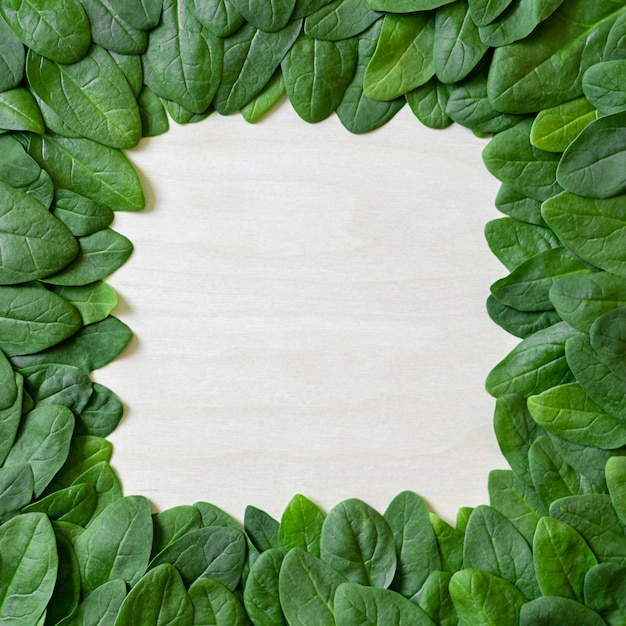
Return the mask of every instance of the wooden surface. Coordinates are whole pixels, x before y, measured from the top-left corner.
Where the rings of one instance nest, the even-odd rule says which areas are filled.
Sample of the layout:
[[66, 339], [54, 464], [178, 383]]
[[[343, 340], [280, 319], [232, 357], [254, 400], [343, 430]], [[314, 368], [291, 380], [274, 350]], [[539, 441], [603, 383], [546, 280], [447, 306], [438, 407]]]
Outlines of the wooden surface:
[[506, 273], [484, 243], [483, 224], [498, 215], [492, 203], [499, 184], [486, 172], [479, 156], [485, 143], [460, 127], [435, 132], [420, 126], [406, 106], [390, 124], [367, 136], [351, 136], [335, 118], [314, 126], [301, 121], [287, 104], [253, 127], [238, 117], [213, 116], [198, 125], [172, 128], [167, 135], [145, 141], [129, 154], [147, 184], [148, 210], [142, 214], [118, 214], [114, 226], [135, 243], [134, 256], [110, 281], [121, 297], [117, 313], [137, 334], [125, 356], [96, 374], [96, 379], [114, 389], [128, 407], [125, 418], [111, 438], [115, 447], [113, 461], [127, 492], [145, 494], [158, 509], [201, 500], [213, 502], [241, 520], [247, 503], [279, 516], [293, 494], [304, 493], [326, 510], [347, 497], [359, 497], [383, 512], [392, 496], [407, 488], [421, 493], [435, 511], [452, 521], [458, 507], [486, 502], [488, 470], [505, 466], [492, 433], [493, 400], [483, 391], [486, 373], [518, 342], [491, 323], [483, 307], [491, 283]]

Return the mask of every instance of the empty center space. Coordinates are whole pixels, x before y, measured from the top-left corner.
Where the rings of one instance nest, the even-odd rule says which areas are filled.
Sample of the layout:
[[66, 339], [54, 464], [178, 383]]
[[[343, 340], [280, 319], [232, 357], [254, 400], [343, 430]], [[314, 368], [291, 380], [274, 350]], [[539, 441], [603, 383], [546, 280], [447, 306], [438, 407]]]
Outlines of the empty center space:
[[489, 320], [484, 305], [490, 283], [505, 273], [484, 242], [483, 225], [498, 214], [492, 204], [498, 187], [479, 159], [484, 143], [462, 127], [437, 132], [421, 127], [407, 107], [383, 129], [365, 136], [352, 136], [334, 119], [310, 127], [286, 105], [254, 127], [237, 118], [212, 116], [196, 126], [173, 126], [168, 134], [144, 142], [128, 155], [147, 181], [148, 211], [144, 214], [118, 214], [114, 227], [134, 241], [135, 253], [110, 281], [122, 299], [117, 313], [137, 334], [128, 354], [95, 376], [115, 391], [130, 409], [112, 438], [116, 450], [113, 460], [128, 493], [143, 493], [160, 508], [207, 499], [240, 518], [249, 503], [278, 516], [293, 494], [303, 493], [328, 509], [343, 498], [360, 497], [381, 510], [402, 489], [418, 490], [443, 516], [452, 517], [457, 507], [485, 502], [487, 470], [505, 466], [492, 433], [493, 400], [483, 390], [486, 373], [516, 343]]

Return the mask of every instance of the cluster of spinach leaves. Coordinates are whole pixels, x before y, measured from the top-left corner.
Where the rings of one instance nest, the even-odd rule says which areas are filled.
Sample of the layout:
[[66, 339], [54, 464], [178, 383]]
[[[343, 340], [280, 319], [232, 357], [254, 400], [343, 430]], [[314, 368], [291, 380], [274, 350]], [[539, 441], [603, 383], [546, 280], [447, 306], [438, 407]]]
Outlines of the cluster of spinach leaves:
[[[621, 0], [100, 0], [3, 0], [0, 4], [0, 590], [0, 620], [27, 625], [279, 625], [368, 624], [457, 625], [626, 625], [626, 96], [626, 4]], [[153, 514], [145, 497], [123, 495], [106, 437], [120, 421], [124, 408], [112, 391], [92, 381], [89, 373], [114, 359], [129, 342], [131, 331], [112, 315], [117, 297], [104, 280], [129, 258], [132, 243], [111, 228], [115, 210], [140, 211], [145, 203], [138, 176], [122, 151], [167, 130], [170, 119], [182, 124], [239, 111], [250, 123], [260, 120], [284, 95], [303, 119], [315, 123], [335, 113], [350, 132], [368, 132], [387, 122], [407, 103], [420, 122], [437, 129], [455, 122], [492, 139], [484, 151], [485, 166], [502, 182], [495, 204], [506, 216], [486, 224], [487, 243], [510, 274], [493, 284], [487, 306], [493, 320], [523, 341], [488, 375], [487, 389], [496, 399], [494, 430], [510, 468], [489, 474], [489, 505], [460, 509], [454, 527], [430, 512], [419, 495], [407, 491], [395, 497], [383, 515], [355, 498], [338, 504], [326, 515], [303, 495], [294, 496], [279, 521], [250, 505], [242, 523], [204, 501]]]

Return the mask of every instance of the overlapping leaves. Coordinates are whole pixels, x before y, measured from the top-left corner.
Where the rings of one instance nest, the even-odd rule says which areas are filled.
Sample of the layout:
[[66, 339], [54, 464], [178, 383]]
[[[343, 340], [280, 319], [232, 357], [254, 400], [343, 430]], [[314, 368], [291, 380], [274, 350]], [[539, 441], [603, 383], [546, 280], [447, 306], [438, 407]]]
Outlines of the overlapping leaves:
[[[622, 0], [271, 0], [110, 0], [8, 1], [0, 4], [0, 429], [0, 619], [25, 624], [340, 624], [624, 624], [626, 613], [626, 261], [624, 250], [626, 215], [626, 8]], [[103, 280], [128, 259], [133, 245], [111, 227], [115, 210], [140, 211], [145, 203], [138, 176], [121, 150], [167, 130], [170, 119], [181, 124], [240, 110], [247, 121], [257, 121], [285, 97], [304, 120], [315, 123], [335, 113], [350, 132], [368, 132], [389, 121], [406, 102], [422, 124], [442, 129], [454, 121], [481, 135], [494, 135], [483, 154], [486, 167], [503, 183], [495, 204], [507, 216], [486, 225], [487, 243], [509, 273], [493, 285], [486, 307], [493, 320], [522, 341], [487, 377], [487, 389], [496, 398], [495, 433], [511, 469], [490, 473], [490, 505], [460, 509], [455, 527], [430, 512], [417, 493], [403, 492], [382, 515], [360, 500], [346, 500], [325, 514], [305, 496], [295, 496], [279, 521], [249, 506], [242, 525], [215, 506], [202, 502], [153, 514], [145, 497], [124, 495], [110, 463], [111, 445], [105, 438], [122, 418], [123, 407], [112, 391], [92, 381], [89, 373], [114, 359], [130, 340], [130, 330], [112, 315], [117, 297]]]

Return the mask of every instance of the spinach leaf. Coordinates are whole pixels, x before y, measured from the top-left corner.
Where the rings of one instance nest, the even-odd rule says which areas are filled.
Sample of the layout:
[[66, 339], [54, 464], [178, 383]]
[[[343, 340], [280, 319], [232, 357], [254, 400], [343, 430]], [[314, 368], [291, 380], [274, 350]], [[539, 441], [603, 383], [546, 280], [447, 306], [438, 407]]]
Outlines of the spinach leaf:
[[77, 310], [61, 297], [38, 286], [25, 285], [23, 286], [8, 286], [0, 287], [0, 346], [5, 354], [10, 357], [20, 354], [33, 354], [60, 343], [77, 332], [81, 327], [81, 320]]
[[225, 38], [232, 34], [240, 28], [244, 22], [244, 18], [234, 7], [228, 0], [191, 0], [189, 7], [199, 21], [211, 32], [218, 37]]
[[293, 22], [276, 33], [266, 33], [247, 24], [224, 40], [223, 70], [220, 83], [215, 96], [214, 106], [219, 113], [225, 115], [240, 109], [257, 96], [270, 80], [301, 31], [301, 22]]
[[255, 96], [245, 105], [241, 109], [241, 113], [245, 120], [250, 123], [255, 123], [259, 121], [277, 104], [286, 93], [285, 88], [284, 81], [281, 70], [277, 69], [272, 77], [259, 93]]
[[305, 34], [315, 39], [319, 39], [336, 41], [353, 37], [363, 32], [379, 19], [384, 14], [372, 10], [367, 3], [360, 0], [333, 0], [306, 17], [304, 23], [304, 30]]
[[365, 71], [374, 52], [382, 24], [382, 20], [378, 20], [364, 33], [358, 39], [357, 67], [352, 80], [346, 89], [343, 97], [336, 111], [339, 118], [343, 125], [352, 133], [362, 133], [369, 132], [388, 122], [402, 107], [406, 102], [402, 97], [386, 102], [373, 100], [365, 95], [363, 86]]
[[131, 590], [122, 603], [114, 626], [133, 626], [139, 623], [149, 624], [153, 626], [193, 626], [194, 611], [192, 602], [175, 567], [168, 564], [164, 564], [148, 572]]
[[0, 129], [7, 130], [13, 130], [30, 131], [39, 134], [44, 134], [44, 125], [40, 110], [35, 99], [29, 91], [21, 87], [0, 92]]
[[54, 492], [24, 507], [22, 513], [35, 512], [45, 513], [52, 520], [67, 522], [81, 526], [87, 525], [95, 511], [97, 500], [95, 489], [90, 484], [77, 484]]
[[18, 387], [13, 369], [5, 354], [0, 349], [0, 411], [4, 410], [12, 406], [16, 401], [18, 393]]
[[322, 511], [312, 502], [303, 495], [297, 494], [289, 503], [282, 515], [277, 534], [277, 547], [287, 550], [299, 548], [319, 557], [320, 553], [320, 543], [324, 518]]
[[24, 72], [25, 50], [24, 46], [21, 42], [15, 35], [7, 23], [3, 18], [0, 11], [0, 93], [17, 87], [22, 80]]
[[583, 598], [583, 584], [587, 571], [597, 564], [597, 560], [589, 547], [577, 531], [567, 524], [551, 517], [543, 517], [538, 524], [533, 543], [533, 554], [538, 583], [544, 596], [559, 596], [582, 602]]
[[57, 294], [76, 308], [80, 314], [84, 325], [90, 324], [101, 321], [107, 317], [113, 310], [117, 303], [117, 296], [114, 290], [106, 283], [99, 281], [90, 284], [81, 286], [74, 286], [50, 285], [50, 290]]
[[582, 95], [581, 83], [584, 72], [593, 62], [594, 47], [601, 48], [606, 40], [607, 31], [625, 10], [620, 0], [608, 0], [602, 3], [590, 3], [583, 0], [569, 0], [535, 30], [531, 39], [496, 48], [489, 72], [488, 85], [489, 96], [495, 108], [507, 113], [529, 113], [555, 106]]
[[126, 149], [134, 147], [141, 137], [141, 122], [135, 97], [117, 64], [104, 48], [94, 45], [83, 59], [70, 65], [56, 63], [29, 50], [26, 63], [26, 71], [29, 84], [35, 95], [59, 116], [67, 126], [80, 135], [114, 148]]
[[320, 40], [301, 34], [286, 54], [281, 64], [287, 95], [292, 106], [298, 115], [307, 122], [314, 123], [327, 118], [337, 109], [354, 75], [357, 64], [357, 55], [358, 43], [356, 39], [333, 41]]
[[126, 583], [122, 580], [118, 579], [109, 581], [96, 589], [84, 599], [70, 616], [60, 623], [60, 626], [114, 626], [121, 605], [127, 594]]
[[433, 57], [434, 33], [434, 21], [430, 15], [425, 13], [415, 13], [404, 15], [385, 13], [377, 47], [366, 69], [364, 77], [364, 94], [374, 100], [390, 101], [426, 83], [435, 73]]
[[590, 67], [583, 76], [582, 83], [583, 91], [591, 104], [603, 114], [608, 115], [622, 112], [626, 110], [626, 68], [626, 59], [616, 59], [596, 64]]
[[495, 199], [495, 206], [500, 211], [519, 221], [540, 226], [545, 226], [545, 222], [541, 214], [541, 201], [529, 197], [517, 191], [506, 184], [502, 184]]
[[448, 572], [438, 571], [436, 570], [431, 572], [420, 592], [419, 604], [434, 622], [442, 626], [458, 626], [458, 618], [449, 591], [449, 584], [452, 574]]
[[52, 5], [45, 0], [32, 0], [26, 3], [19, 0], [7, 0], [0, 5], [0, 13], [18, 39], [35, 52], [57, 62], [70, 64], [78, 61], [87, 53], [91, 40], [89, 19], [78, 0], [60, 0]]
[[202, 518], [198, 509], [193, 506], [181, 505], [157, 513], [152, 517], [153, 523], [153, 540], [151, 552], [151, 558], [153, 558], [162, 551], [190, 531], [198, 529], [202, 527]]
[[93, 392], [87, 405], [77, 418], [75, 430], [75, 434], [105, 437], [113, 431], [123, 416], [124, 408], [121, 402], [111, 390], [104, 386], [98, 383], [93, 383]]
[[247, 535], [257, 550], [261, 553], [267, 550], [278, 548], [278, 540], [279, 522], [264, 511], [249, 504], [245, 509], [244, 518], [244, 528]]
[[454, 83], [463, 80], [477, 65], [489, 48], [480, 39], [477, 25], [471, 17], [469, 3], [465, 0], [445, 5], [435, 13], [434, 57], [434, 65], [437, 78], [444, 83]]
[[279, 574], [282, 564], [287, 552], [279, 548], [270, 548], [261, 554], [252, 566], [245, 584], [243, 595], [244, 605], [248, 615], [254, 624], [261, 626], [282, 626], [286, 624], [281, 607], [279, 593]]
[[46, 611], [45, 619], [55, 624], [61, 621], [74, 612], [78, 605], [80, 598], [80, 575], [77, 562], [71, 542], [67, 536], [55, 530], [58, 558], [58, 567], [55, 587]]
[[453, 527], [432, 512], [428, 514], [436, 537], [440, 555], [442, 569], [453, 573], [462, 568], [464, 533], [458, 529]]
[[500, 302], [491, 294], [486, 301], [486, 306], [487, 312], [492, 320], [512, 335], [522, 338], [526, 338], [537, 332], [555, 324], [562, 320], [555, 310], [539, 311], [521, 311]]
[[605, 468], [608, 491], [614, 508], [622, 524], [626, 519], [626, 500], [624, 499], [626, 483], [624, 481], [626, 474], [626, 462], [625, 458], [616, 456], [609, 459], [606, 464]]
[[405, 94], [405, 98], [416, 118], [424, 125], [430, 128], [439, 129], [447, 128], [453, 122], [446, 112], [447, 105], [449, 97], [449, 91], [448, 86], [441, 83], [435, 76], [423, 85], [416, 88]]
[[539, 112], [533, 122], [530, 135], [531, 143], [537, 148], [552, 152], [563, 152], [582, 130], [598, 117], [598, 111], [586, 98], [580, 97]]
[[591, 273], [580, 273], [564, 276], [555, 280], [550, 290], [550, 299], [561, 317], [573, 327], [584, 333], [589, 333], [593, 322], [604, 313], [626, 305], [626, 280], [622, 278], [607, 272], [595, 272]]
[[362, 586], [355, 583], [344, 583], [337, 588], [333, 607], [337, 626], [353, 626], [357, 624], [395, 624], [399, 626], [434, 626], [434, 623], [422, 608], [391, 590]]
[[20, 511], [27, 512], [26, 508], [32, 500], [34, 496], [34, 479], [33, 472], [30, 465], [25, 462], [9, 464], [8, 466], [0, 468], [0, 523], [8, 520], [18, 515]]
[[0, 176], [3, 182], [14, 187], [22, 187], [31, 184], [39, 177], [41, 170], [39, 166], [25, 151], [22, 145], [14, 136], [9, 134], [9, 135], [0, 136], [0, 147], [1, 151], [0, 164]]
[[527, 396], [540, 393], [554, 386], [571, 381], [572, 376], [565, 357], [565, 343], [576, 332], [564, 322], [560, 322], [526, 338], [514, 348], [512, 352], [493, 368], [487, 377], [486, 384], [487, 391], [496, 398], [511, 393]]
[[233, 528], [223, 528], [214, 526], [190, 530], [169, 544], [150, 561], [149, 570], [168, 562], [175, 566], [186, 586], [191, 586], [197, 580], [204, 577], [213, 579], [231, 590], [235, 589], [240, 579], [246, 552], [246, 543], [242, 532]]
[[533, 554], [526, 540], [510, 521], [502, 513], [491, 507], [482, 505], [475, 508], [470, 516], [465, 535], [463, 554], [463, 568], [479, 570], [506, 580], [514, 585], [529, 599], [540, 595], [533, 564]]
[[131, 164], [121, 151], [97, 143], [89, 139], [30, 135], [29, 152], [49, 173], [56, 187], [70, 190], [87, 197], [97, 203], [108, 206], [114, 210], [136, 211], [144, 209], [145, 201], [139, 177]]
[[148, 30], [157, 26], [160, 18], [163, 4], [162, 0], [107, 0], [113, 10], [124, 20], [135, 28], [142, 30]]
[[0, 566], [0, 619], [8, 623], [36, 623], [45, 611], [48, 602], [53, 592], [58, 566], [58, 560], [55, 535], [48, 518], [43, 513], [31, 513], [18, 516], [0, 526], [0, 552], [3, 556]]
[[166, 132], [169, 128], [169, 123], [166, 111], [159, 97], [151, 90], [147, 86], [143, 85], [137, 100], [142, 126], [142, 137], [150, 137], [157, 136]]
[[409, 599], [413, 599], [425, 582], [431, 572], [442, 568], [437, 540], [431, 524], [428, 509], [422, 498], [418, 494], [408, 491], [399, 494], [390, 503], [384, 514], [385, 519], [392, 531], [396, 547], [397, 563], [396, 572], [390, 587]]
[[520, 613], [520, 626], [549, 626], [553, 624], [559, 624], [559, 626], [578, 626], [582, 624], [586, 626], [604, 626], [605, 622], [595, 611], [573, 600], [556, 596], [547, 596], [533, 600], [523, 606]]
[[397, 560], [396, 555], [396, 547], [393, 534], [385, 518], [365, 503], [357, 499], [349, 499], [333, 507], [324, 521], [322, 528], [320, 547], [321, 558], [349, 581], [385, 588], [391, 584], [395, 576]]
[[152, 541], [152, 527], [149, 502], [144, 498], [139, 496], [128, 496], [112, 503], [103, 510], [77, 539], [74, 545], [76, 556], [80, 566], [83, 591], [86, 595], [106, 582], [119, 578], [131, 584], [137, 584], [147, 568]]
[[590, 569], [585, 578], [583, 592], [588, 606], [596, 611], [601, 612], [607, 623], [612, 624], [618, 624], [624, 617], [626, 610], [626, 567], [613, 563], [602, 563]]
[[200, 578], [189, 588], [188, 592], [194, 608], [194, 626], [247, 626], [249, 621], [243, 607], [235, 594], [217, 581], [207, 578]]
[[115, 7], [111, 5], [110, 0], [80, 0], [90, 22], [92, 39], [94, 43], [107, 49], [121, 54], [136, 55], [140, 54], [145, 50], [147, 43], [147, 34], [128, 23], [120, 16]]
[[483, 150], [483, 160], [488, 170], [497, 178], [519, 193], [543, 202], [561, 191], [561, 187], [556, 181], [556, 173], [560, 155], [541, 150], [532, 145], [530, 138], [532, 123], [531, 119], [525, 119], [511, 128], [498, 133]]
[[453, 575], [450, 581], [450, 594], [461, 623], [470, 626], [482, 626], [486, 624], [517, 624], [519, 620], [520, 610], [526, 599], [522, 593], [515, 586], [503, 579], [483, 571], [472, 569], [463, 569]]
[[579, 383], [571, 383], [548, 389], [539, 395], [528, 398], [528, 408], [534, 420], [546, 430], [559, 436], [576, 443], [607, 449], [619, 448], [626, 445], [626, 426], [612, 416], [606, 413], [589, 398]]
[[2, 438], [0, 438], [0, 466], [3, 463], [13, 444], [21, 419], [23, 413], [28, 412], [29, 409], [23, 405], [23, 400], [24, 396], [23, 389], [23, 376], [15, 371], [14, 376], [16, 391], [15, 399], [12, 404], [7, 407], [0, 410], [0, 429], [2, 432]]
[[305, 551], [295, 548], [287, 553], [280, 568], [279, 579], [279, 595], [282, 609], [289, 625], [294, 626], [307, 626], [313, 622], [321, 626], [334, 626], [335, 622], [332, 607], [336, 590], [342, 583], [346, 582], [345, 578], [330, 565]]
[[68, 408], [58, 405], [44, 405], [35, 408], [23, 417], [14, 443], [5, 460], [5, 466], [21, 463], [28, 463], [32, 469], [34, 480], [34, 496], [39, 496], [44, 490], [64, 464], [68, 457], [74, 424], [74, 416]]
[[566, 190], [579, 195], [594, 198], [610, 198], [626, 191], [626, 175], [624, 171], [624, 161], [626, 153], [626, 112], [601, 117], [590, 123], [574, 140], [565, 151], [557, 169], [557, 180]]
[[479, 26], [484, 26], [492, 22], [511, 4], [512, 0], [468, 0], [469, 5], [470, 15], [475, 24]]
[[150, 32], [147, 49], [142, 57], [145, 84], [155, 93], [163, 98], [174, 101], [186, 109], [195, 113], [202, 113], [209, 107], [217, 90], [222, 70], [223, 48], [222, 40], [207, 32], [193, 14], [187, 3], [180, 0], [164, 0], [162, 17], [158, 26]]
[[295, 0], [272, 0], [269, 2], [264, 2], [257, 0], [229, 0], [232, 5], [244, 18], [249, 23], [260, 30], [267, 32], [275, 32], [284, 28], [288, 23], [295, 7]]

